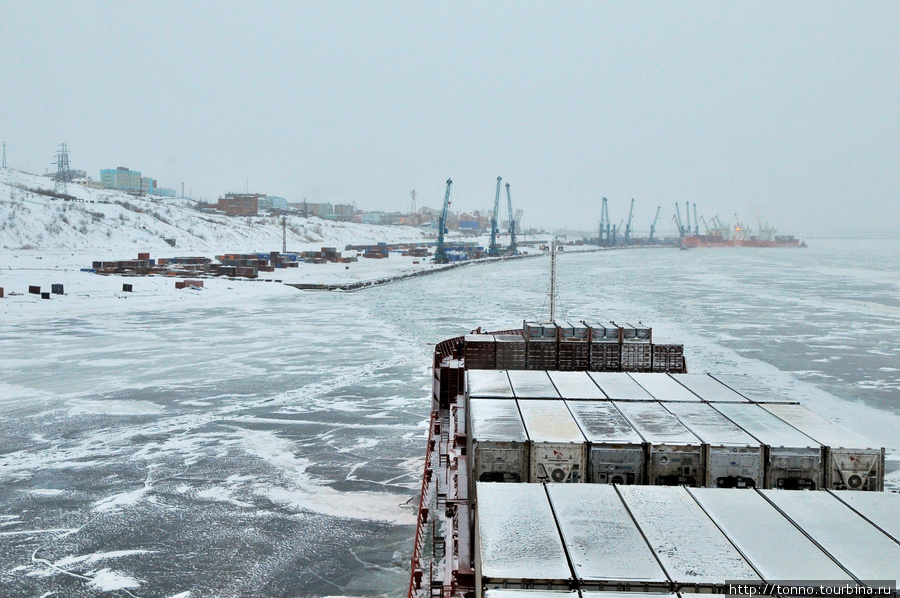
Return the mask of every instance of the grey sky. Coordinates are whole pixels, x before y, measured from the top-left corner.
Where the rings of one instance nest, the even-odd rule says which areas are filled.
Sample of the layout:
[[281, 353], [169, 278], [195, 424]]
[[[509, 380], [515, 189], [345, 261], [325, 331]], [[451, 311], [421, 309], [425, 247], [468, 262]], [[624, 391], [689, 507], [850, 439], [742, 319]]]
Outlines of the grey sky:
[[129, 166], [178, 189], [181, 182], [197, 196], [212, 198], [245, 187], [294, 200], [356, 202], [359, 208], [405, 209], [415, 187], [419, 205], [439, 206], [448, 175], [454, 179], [454, 209], [467, 210], [491, 206], [497, 174], [510, 183], [515, 206], [525, 209], [525, 223], [590, 228], [598, 221], [600, 196], [609, 197], [614, 224], [627, 216], [628, 200], [636, 197], [636, 228], [646, 230], [658, 204], [663, 206], [660, 229], [669, 231], [674, 201], [696, 201], [702, 214], [767, 220], [783, 231], [804, 234], [847, 229], [897, 229], [900, 219], [900, 3], [565, 3], [428, 3], [12, 2], [0, 8], [0, 131], [12, 167], [39, 173], [50, 167], [58, 143], [68, 142], [73, 165], [98, 178], [101, 167]]

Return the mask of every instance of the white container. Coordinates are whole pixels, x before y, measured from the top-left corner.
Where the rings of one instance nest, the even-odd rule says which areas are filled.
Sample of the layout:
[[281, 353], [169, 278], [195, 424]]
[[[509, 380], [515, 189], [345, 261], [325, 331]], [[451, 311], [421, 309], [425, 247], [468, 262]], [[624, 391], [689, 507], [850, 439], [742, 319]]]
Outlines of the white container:
[[669, 581], [613, 486], [552, 484], [547, 486], [547, 492], [580, 590], [631, 590], [641, 592], [649, 590], [665, 591], [669, 589]]
[[826, 447], [826, 453], [824, 473], [825, 487], [838, 490], [842, 489], [880, 491], [884, 490], [884, 467], [885, 453], [883, 447], [879, 448], [868, 440], [837, 425], [802, 405], [778, 404], [762, 405], [762, 407]]
[[643, 439], [631, 426], [623, 415], [608, 401], [565, 401], [588, 442], [587, 482], [605, 484], [629, 484], [644, 483], [645, 461], [645, 452]]
[[674, 402], [702, 402], [699, 397], [677, 382], [665, 373], [629, 373], [628, 375], [644, 389], [655, 399], [659, 401]]
[[509, 370], [508, 375], [516, 398], [521, 399], [558, 399], [560, 396], [552, 382], [546, 371], [540, 370]]
[[715, 403], [725, 402], [726, 403], [747, 403], [751, 401], [707, 374], [670, 374], [675, 380], [706, 402]]
[[[702, 592], [721, 591], [730, 583], [759, 583], [760, 579], [747, 562], [683, 487], [619, 486], [617, 490], [664, 568], [675, 585]], [[737, 492], [733, 490], [716, 490], [720, 492]]]
[[759, 441], [737, 426], [709, 404], [701, 403], [664, 403], [665, 407], [671, 412], [705, 444], [705, 486], [721, 488], [748, 488], [761, 487], [764, 483], [763, 456], [763, 446]]
[[466, 374], [467, 385], [466, 392], [466, 396], [470, 398], [515, 398], [506, 370], [468, 370]]
[[[853, 581], [851, 577], [757, 492], [729, 492], [706, 488], [688, 490], [710, 517], [728, 537], [767, 582], [775, 582], [787, 580], [818, 580]], [[777, 550], [773, 550], [773, 538], [777, 538]]]
[[823, 549], [839, 562], [852, 575], [861, 580], [882, 580], [900, 582], [900, 545], [848, 507], [829, 492], [786, 492], [774, 490], [759, 491]]
[[765, 479], [763, 487], [768, 488], [795, 490], [815, 490], [823, 488], [823, 463], [824, 447], [795, 428], [759, 406], [752, 404], [719, 403], [713, 407], [766, 446], [765, 457]]
[[538, 400], [527, 399], [517, 401], [530, 441], [530, 482], [582, 483], [585, 474], [587, 442], [563, 400]]
[[657, 402], [614, 402], [615, 406], [628, 420], [631, 425], [641, 436], [648, 445], [648, 457], [646, 463], [646, 483], [652, 485], [680, 485], [697, 486], [702, 484], [705, 478], [705, 472], [703, 460], [703, 443], [680, 422], [676, 417]]
[[480, 399], [476, 398], [468, 400], [467, 455], [470, 468], [469, 475], [470, 481], [523, 483], [528, 481], [528, 470], [529, 464], [528, 451], [529, 447], [528, 438], [515, 399]]
[[722, 383], [728, 386], [754, 403], [790, 403], [795, 404], [799, 402], [785, 395], [783, 391], [776, 390], [763, 383], [759, 378], [745, 374], [721, 374], [717, 373], [712, 376]]
[[604, 393], [608, 397], [613, 400], [628, 401], [649, 401], [654, 400], [652, 396], [625, 372], [588, 372], [591, 377]]
[[485, 590], [499, 588], [530, 588], [548, 590], [570, 590], [573, 580], [566, 553], [543, 485], [477, 483], [478, 503], [475, 518], [475, 537], [474, 558], [476, 581], [476, 596], [484, 596]]
[[606, 395], [602, 392], [587, 372], [583, 371], [574, 372], [564, 371], [549, 371], [548, 373], [553, 383], [561, 397], [565, 399], [584, 400], [603, 400], [607, 399]]
[[864, 493], [849, 491], [830, 491], [833, 495], [894, 539], [896, 542], [900, 543], [900, 498], [900, 494], [894, 492]]

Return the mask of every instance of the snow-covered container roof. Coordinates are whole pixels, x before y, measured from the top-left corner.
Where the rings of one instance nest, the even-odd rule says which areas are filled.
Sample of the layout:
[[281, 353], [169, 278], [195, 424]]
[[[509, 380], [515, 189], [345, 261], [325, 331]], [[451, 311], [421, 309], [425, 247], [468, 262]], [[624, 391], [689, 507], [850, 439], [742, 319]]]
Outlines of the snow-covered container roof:
[[853, 575], [861, 580], [879, 580], [900, 581], [900, 545], [852, 510], [832, 494], [823, 491], [803, 492], [772, 490], [760, 490], [762, 494], [811, 537], [814, 541], [835, 558]]
[[514, 396], [506, 370], [467, 370], [467, 393], [469, 397], [498, 398], [513, 398]]
[[843, 491], [829, 491], [835, 496], [892, 537], [895, 541], [900, 542], [900, 494], [892, 492], [865, 492], [845, 490]]
[[530, 440], [534, 442], [545, 442], [575, 444], [584, 444], [586, 440], [564, 401], [558, 400], [519, 400], [518, 404]]
[[581, 581], [607, 581], [611, 580], [644, 584], [665, 584], [669, 581], [621, 500], [614, 486], [606, 484], [549, 484], [547, 489], [567, 551], [577, 578]]
[[587, 372], [581, 371], [550, 371], [548, 373], [551, 379], [562, 398], [567, 399], [607, 399], [606, 395], [601, 391]]
[[623, 443], [642, 444], [644, 439], [633, 429], [626, 418], [608, 401], [565, 401], [587, 440], [592, 443]]
[[549, 377], [546, 371], [534, 370], [508, 370], [509, 378], [516, 398], [531, 398], [542, 399], [559, 398], [559, 394]]
[[761, 581], [751, 567], [683, 487], [637, 486], [617, 486], [626, 504], [673, 582], [709, 586], [720, 586], [729, 581], [756, 582]]
[[705, 401], [710, 402], [735, 402], [733, 403], [749, 402], [749, 399], [741, 395], [707, 374], [670, 374], [674, 379]]
[[[487, 589], [484, 594], [485, 598], [583, 598], [583, 593], [579, 596], [579, 592], [574, 590], [569, 591], [538, 589], [506, 589], [497, 588], [493, 589]], [[624, 598], [634, 598], [632, 595]]]
[[[796, 579], [852, 581], [852, 578], [759, 494], [753, 491], [739, 491], [726, 492], [709, 488], [693, 488], [688, 491], [696, 498], [703, 508], [767, 582], [771, 582]], [[777, 550], [773, 549], [773, 538], [777, 538]]]
[[855, 433], [840, 426], [802, 405], [784, 404], [761, 405], [766, 410], [793, 426], [820, 443], [833, 448], [868, 449], [878, 449], [873, 442]]
[[497, 580], [571, 580], [572, 576], [562, 541], [543, 486], [539, 484], [480, 483], [476, 485], [478, 508], [479, 557], [482, 577]]
[[635, 430], [648, 442], [652, 444], [691, 445], [701, 446], [702, 442], [681, 423], [676, 417], [657, 402], [613, 402], [617, 409], [624, 415]]
[[527, 442], [528, 438], [515, 399], [482, 399], [476, 398], [469, 401], [469, 417], [471, 424], [470, 433], [474, 441]]
[[750, 401], [760, 403], [798, 403], [796, 400], [784, 395], [784, 391], [779, 391], [767, 385], [757, 376], [752, 376], [747, 374], [727, 373], [723, 374], [719, 373], [715, 373], [713, 377], [749, 399]]
[[721, 403], [713, 405], [715, 409], [727, 417], [744, 430], [766, 445], [773, 447], [799, 447], [820, 448], [820, 444], [777, 417], [760, 406], [752, 404]]
[[629, 373], [627, 374], [644, 388], [654, 399], [661, 401], [684, 402], [699, 402], [702, 400], [696, 395], [664, 373]]
[[590, 376], [610, 399], [619, 400], [652, 400], [653, 398], [649, 393], [624, 372], [589, 372]]
[[702, 403], [664, 403], [665, 408], [673, 413], [699, 438], [706, 443], [711, 445], [750, 446], [758, 447], [761, 443], [713, 408], [710, 404]]

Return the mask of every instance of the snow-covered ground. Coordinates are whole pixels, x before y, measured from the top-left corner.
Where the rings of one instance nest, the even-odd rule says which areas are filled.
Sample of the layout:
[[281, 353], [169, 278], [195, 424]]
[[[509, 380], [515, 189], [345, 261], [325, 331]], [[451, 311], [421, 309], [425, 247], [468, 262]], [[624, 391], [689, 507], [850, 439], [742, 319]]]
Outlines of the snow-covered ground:
[[[105, 596], [249, 596], [398, 595], [406, 585], [431, 386], [431, 353], [434, 343], [478, 327], [503, 329], [546, 316], [547, 259], [477, 265], [353, 293], [302, 291], [272, 282], [207, 279], [202, 290], [175, 290], [172, 279], [105, 277], [79, 271], [94, 259], [131, 258], [139, 250], [162, 256], [192, 253], [158, 245], [113, 242], [101, 232], [91, 244], [20, 249], [38, 237], [16, 225], [14, 238], [1, 231], [0, 258], [0, 286], [20, 294], [0, 300], [0, 587], [10, 595]], [[900, 355], [898, 242], [813, 241], [810, 250], [640, 250], [560, 256], [560, 312], [568, 318], [640, 320], [654, 326], [654, 339], [684, 343], [690, 371], [734, 374], [789, 395], [888, 448], [891, 488], [900, 488], [900, 405], [897, 376]], [[392, 258], [298, 269], [331, 281], [376, 278], [403, 260]], [[226, 247], [211, 241], [195, 254], [280, 248], [280, 227], [273, 238], [245, 237]], [[67, 294], [44, 301], [24, 292], [28, 284], [46, 286], [63, 283]], [[341, 243], [365, 243], [367, 229], [346, 226]], [[368, 241], [391, 241], [389, 227], [372, 227], [383, 234]], [[29, 207], [34, 228], [46, 208]], [[312, 245], [341, 245], [327, 237]], [[123, 281], [134, 285], [133, 293], [122, 292]]]

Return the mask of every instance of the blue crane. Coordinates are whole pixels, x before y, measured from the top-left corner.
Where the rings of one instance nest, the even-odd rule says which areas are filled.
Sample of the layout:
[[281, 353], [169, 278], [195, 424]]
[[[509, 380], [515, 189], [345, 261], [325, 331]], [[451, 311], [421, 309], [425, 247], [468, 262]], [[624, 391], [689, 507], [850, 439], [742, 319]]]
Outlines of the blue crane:
[[438, 224], [438, 237], [434, 260], [435, 263], [444, 264], [450, 262], [444, 247], [444, 235], [447, 230], [446, 226], [447, 224], [448, 210], [450, 203], [450, 199], [452, 180], [448, 178], [446, 182], [447, 186], [441, 215]]
[[517, 255], [516, 236], [516, 224], [511, 202], [510, 189], [510, 183], [505, 184], [508, 204], [509, 226], [510, 243], [509, 248], [509, 255]]
[[499, 201], [501, 189], [501, 185], [502, 177], [498, 176], [496, 190], [494, 206], [491, 223], [491, 240], [487, 255], [495, 257], [500, 255], [500, 250], [497, 241], [497, 237], [499, 233]]

